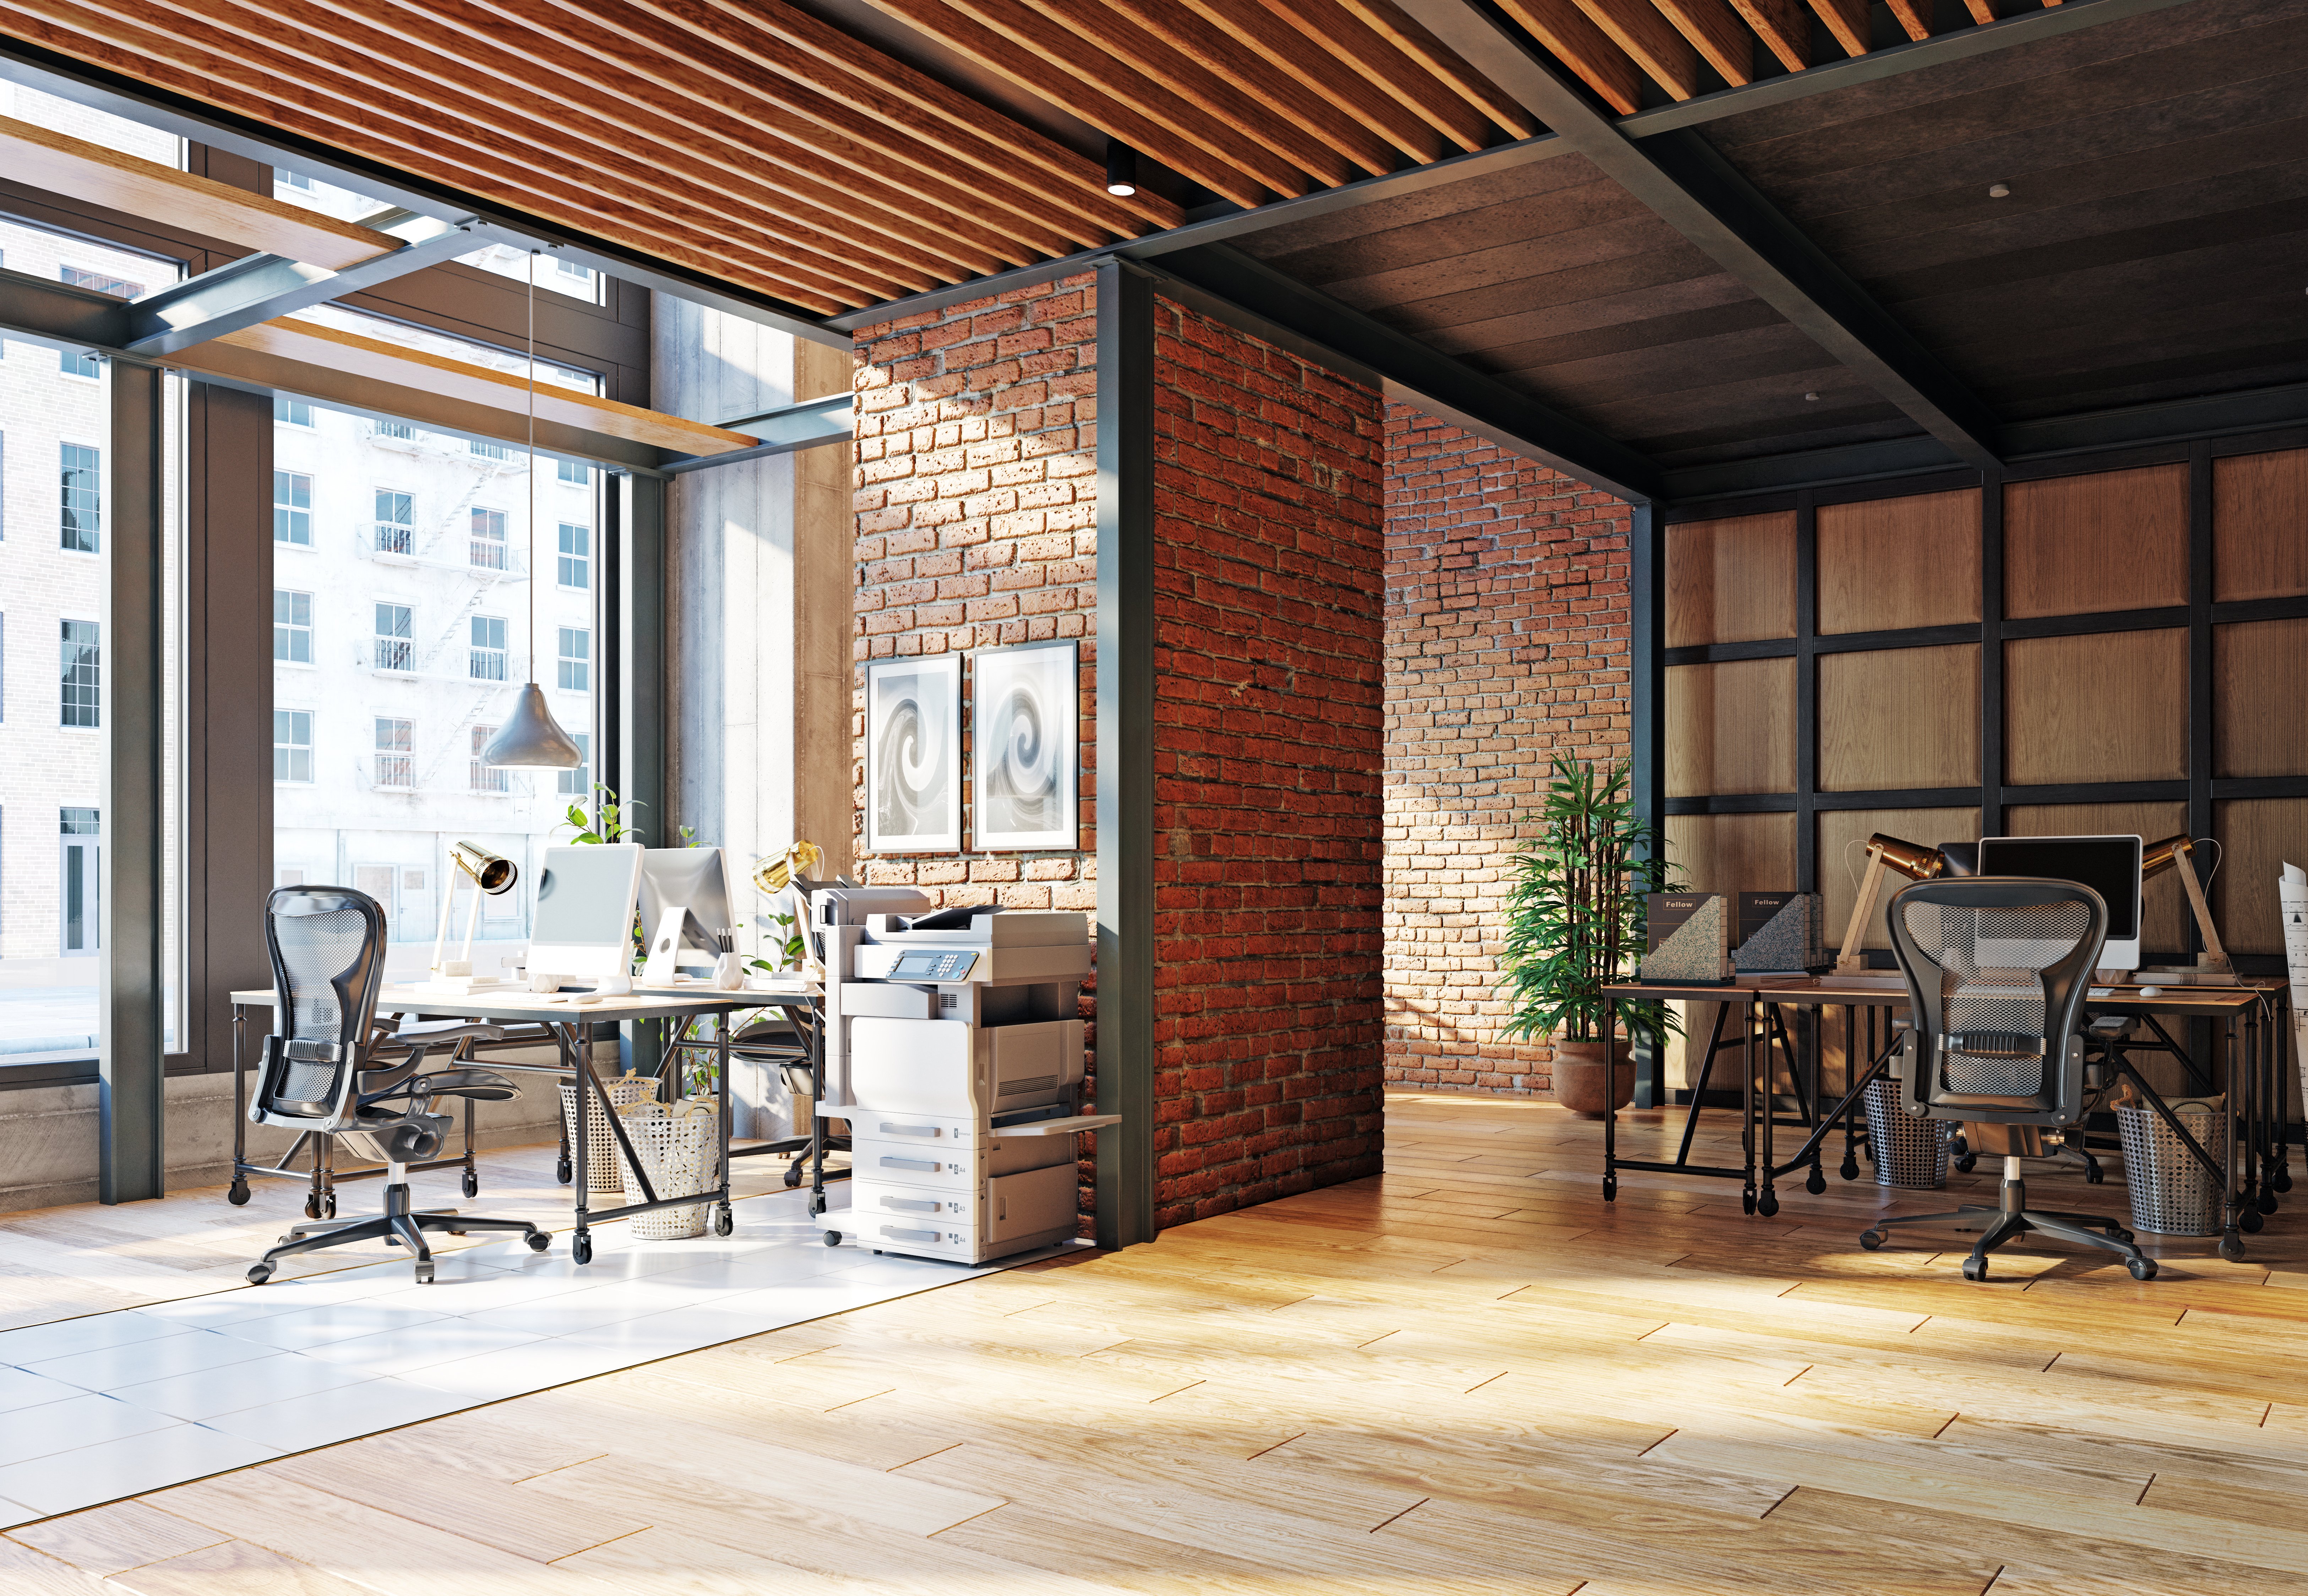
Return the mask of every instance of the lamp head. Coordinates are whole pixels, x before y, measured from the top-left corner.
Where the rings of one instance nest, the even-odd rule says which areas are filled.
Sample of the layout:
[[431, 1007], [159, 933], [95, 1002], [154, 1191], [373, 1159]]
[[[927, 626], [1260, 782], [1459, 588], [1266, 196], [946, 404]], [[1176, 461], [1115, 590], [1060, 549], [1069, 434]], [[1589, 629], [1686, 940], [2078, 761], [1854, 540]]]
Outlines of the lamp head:
[[2141, 877], [2143, 882], [2174, 867], [2183, 855], [2192, 860], [2195, 850], [2193, 839], [2183, 833], [2147, 844], [2142, 853]]
[[1882, 833], [1875, 833], [1868, 839], [1868, 850], [1878, 854], [1885, 866], [1915, 881], [1930, 880], [1942, 874], [1944, 862], [1938, 850], [1913, 843]]
[[773, 896], [787, 890], [797, 875], [806, 876], [822, 867], [823, 852], [818, 845], [805, 840], [797, 840], [781, 855], [767, 858], [758, 862], [754, 874], [754, 885], [766, 895]]
[[486, 894], [497, 895], [510, 890], [518, 881], [518, 870], [512, 862], [470, 841], [460, 841], [451, 849], [451, 858]]

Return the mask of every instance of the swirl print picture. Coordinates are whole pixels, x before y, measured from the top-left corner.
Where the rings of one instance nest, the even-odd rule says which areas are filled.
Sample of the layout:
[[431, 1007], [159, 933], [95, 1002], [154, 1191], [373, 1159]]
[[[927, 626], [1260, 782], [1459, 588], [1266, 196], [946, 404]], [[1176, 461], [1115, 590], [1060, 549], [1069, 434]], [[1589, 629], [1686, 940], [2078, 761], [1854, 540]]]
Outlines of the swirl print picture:
[[973, 654], [973, 826], [977, 848], [987, 850], [1072, 849], [1077, 846], [1077, 762], [1078, 690], [1077, 644], [1068, 642], [979, 651]]
[[866, 672], [867, 850], [877, 852], [957, 851], [960, 846], [960, 656], [950, 655], [874, 662]]

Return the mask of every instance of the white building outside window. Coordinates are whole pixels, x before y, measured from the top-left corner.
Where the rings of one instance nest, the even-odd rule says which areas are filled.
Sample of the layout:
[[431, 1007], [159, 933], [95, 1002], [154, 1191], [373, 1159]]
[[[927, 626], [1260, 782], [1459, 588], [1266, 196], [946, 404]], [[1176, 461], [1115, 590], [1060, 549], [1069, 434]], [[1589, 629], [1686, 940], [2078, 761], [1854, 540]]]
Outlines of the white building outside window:
[[378, 552], [407, 556], [414, 553], [414, 496], [406, 492], [380, 488], [375, 494], [375, 515], [376, 547]]
[[274, 658], [277, 662], [309, 664], [313, 663], [312, 594], [298, 591], [274, 590]]
[[507, 621], [502, 617], [474, 616], [469, 620], [469, 676], [474, 680], [504, 682], [508, 676]]
[[558, 628], [558, 687], [564, 692], [590, 693], [590, 634], [589, 629], [564, 627]]
[[313, 781], [312, 713], [306, 711], [275, 710], [273, 713], [274, 733], [274, 781], [308, 783]]
[[276, 470], [273, 473], [274, 538], [276, 542], [308, 548], [312, 545], [312, 478], [306, 474]]
[[412, 672], [415, 669], [413, 634], [413, 613], [411, 606], [379, 601], [375, 604], [375, 669]]
[[501, 510], [475, 506], [470, 513], [469, 561], [474, 567], [500, 571], [507, 569], [506, 513]]
[[558, 524], [558, 582], [563, 588], [585, 589], [590, 588], [590, 529], [585, 525], [564, 522]]
[[416, 786], [413, 722], [406, 719], [379, 717], [375, 719], [375, 784], [378, 788], [409, 789]]

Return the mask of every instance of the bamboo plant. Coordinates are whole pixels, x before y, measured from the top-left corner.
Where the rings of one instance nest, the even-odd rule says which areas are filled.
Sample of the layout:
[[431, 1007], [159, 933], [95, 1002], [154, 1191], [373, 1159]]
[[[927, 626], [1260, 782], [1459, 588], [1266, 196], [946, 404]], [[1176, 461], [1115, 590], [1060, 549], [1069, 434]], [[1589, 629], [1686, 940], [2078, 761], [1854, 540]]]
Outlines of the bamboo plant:
[[[1513, 1011], [1503, 1032], [1509, 1040], [1554, 1036], [1573, 1042], [1604, 1041], [1609, 1007], [1602, 988], [1630, 974], [1644, 946], [1648, 893], [1672, 890], [1661, 835], [1635, 809], [1623, 764], [1598, 765], [1556, 755], [1543, 807], [1528, 819], [1537, 827], [1511, 859], [1501, 987], [1512, 997]], [[1679, 1026], [1676, 1017], [1659, 1001], [1620, 1001], [1617, 1015], [1631, 1042], [1651, 1045]]]

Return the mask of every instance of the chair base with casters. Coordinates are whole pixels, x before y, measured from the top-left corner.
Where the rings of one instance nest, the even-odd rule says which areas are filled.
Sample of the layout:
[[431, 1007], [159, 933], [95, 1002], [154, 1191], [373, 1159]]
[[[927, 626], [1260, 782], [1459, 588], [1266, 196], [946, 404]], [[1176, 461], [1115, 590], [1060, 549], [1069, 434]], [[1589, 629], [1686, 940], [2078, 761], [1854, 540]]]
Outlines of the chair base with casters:
[[2006, 1157], [1999, 1206], [1967, 1205], [1950, 1212], [1880, 1219], [1859, 1238], [1862, 1247], [1872, 1252], [1882, 1247], [1891, 1228], [1966, 1221], [1985, 1221], [1983, 1233], [1961, 1267], [1964, 1278], [1976, 1281], [1988, 1277], [1988, 1254], [2031, 1230], [2123, 1255], [2134, 1280], [2145, 1281], [2156, 1278], [2157, 1264], [2136, 1247], [2133, 1233], [2108, 1216], [2028, 1209], [2020, 1157]]

